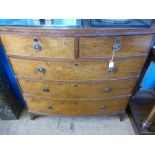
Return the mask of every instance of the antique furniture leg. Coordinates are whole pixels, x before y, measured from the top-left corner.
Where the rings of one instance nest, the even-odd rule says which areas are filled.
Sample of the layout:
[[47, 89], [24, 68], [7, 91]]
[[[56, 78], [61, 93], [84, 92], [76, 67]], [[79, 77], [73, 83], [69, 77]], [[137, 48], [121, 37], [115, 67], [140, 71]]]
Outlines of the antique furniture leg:
[[126, 116], [126, 112], [124, 110], [123, 112], [119, 114], [119, 117], [120, 121], [124, 121], [124, 119]]
[[40, 116], [33, 113], [30, 113], [30, 120], [34, 120], [38, 117]]

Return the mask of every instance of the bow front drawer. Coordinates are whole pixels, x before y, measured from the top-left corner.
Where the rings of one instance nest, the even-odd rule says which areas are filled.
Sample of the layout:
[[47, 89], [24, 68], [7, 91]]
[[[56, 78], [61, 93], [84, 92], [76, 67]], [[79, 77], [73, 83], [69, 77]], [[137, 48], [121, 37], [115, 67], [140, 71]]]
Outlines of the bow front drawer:
[[81, 37], [79, 43], [80, 58], [81, 57], [111, 57], [113, 49], [117, 49], [119, 51], [117, 52], [116, 52], [115, 56], [131, 56], [143, 54], [147, 54], [152, 40], [152, 35], [135, 35], [137, 36], [132, 36], [108, 37]]
[[81, 82], [83, 83], [75, 82], [55, 82], [35, 80], [30, 80], [18, 79], [18, 81], [22, 90], [23, 94], [27, 94], [34, 95], [40, 97], [44, 97], [60, 99], [81, 99], [100, 98], [109, 97], [122, 95], [131, 94], [135, 85], [137, 81], [137, 79], [120, 80], [116, 80], [100, 82]]
[[53, 58], [74, 58], [74, 38], [72, 37], [37, 37], [25, 36], [7, 35], [2, 35], [1, 38], [3, 44], [7, 54], [11, 55], [24, 56], [38, 57]]
[[111, 74], [108, 70], [109, 61], [82, 61], [76, 62], [68, 61], [51, 61], [31, 60], [23, 59], [11, 58], [10, 56], [10, 61], [16, 76], [19, 77], [31, 78], [49, 80], [57, 80], [55, 81], [62, 80], [93, 80], [112, 79], [139, 75], [139, 72], [140, 73], [146, 58], [146, 57], [137, 58], [131, 59], [115, 60], [116, 71], [112, 73]]
[[104, 115], [119, 112], [125, 109], [128, 103], [129, 98], [127, 97], [122, 97], [124, 98], [106, 100], [98, 101], [77, 101], [79, 102], [73, 101], [61, 101], [46, 99], [37, 98], [26, 96], [25, 95], [25, 99], [27, 103], [28, 108], [30, 112], [35, 112], [45, 114], [51, 114], [71, 116], [76, 116], [81, 115], [79, 116], [92, 115]]

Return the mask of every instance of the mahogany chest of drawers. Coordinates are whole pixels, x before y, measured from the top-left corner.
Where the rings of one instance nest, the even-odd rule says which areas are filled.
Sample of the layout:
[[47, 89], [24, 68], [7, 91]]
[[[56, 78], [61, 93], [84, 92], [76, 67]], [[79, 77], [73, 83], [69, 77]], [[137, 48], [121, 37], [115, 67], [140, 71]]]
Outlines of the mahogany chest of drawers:
[[[37, 114], [52, 115], [81, 116], [92, 115], [103, 115], [120, 113], [124, 111], [128, 104], [131, 96], [147, 57], [149, 52], [151, 43], [153, 38], [153, 34], [126, 34], [123, 32], [119, 34], [117, 29], [111, 33], [100, 32], [96, 33], [95, 31], [90, 32], [90, 31], [85, 32], [81, 30], [50, 30], [38, 29], [36, 30], [27, 28], [18, 32], [18, 29], [13, 30], [1, 34], [1, 40], [11, 64], [16, 77], [24, 97], [29, 112]], [[115, 70], [109, 73], [109, 62], [111, 59], [115, 45], [119, 45], [119, 50], [115, 54], [114, 58], [115, 66]]]

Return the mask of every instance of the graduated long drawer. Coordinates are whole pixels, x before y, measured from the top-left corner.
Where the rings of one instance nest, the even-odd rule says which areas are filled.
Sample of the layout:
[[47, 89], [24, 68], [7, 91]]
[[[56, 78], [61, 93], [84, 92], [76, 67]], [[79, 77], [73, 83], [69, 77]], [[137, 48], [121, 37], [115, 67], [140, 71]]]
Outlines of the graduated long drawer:
[[110, 79], [121, 78], [130, 76], [134, 76], [140, 74], [141, 70], [146, 59], [146, 57], [140, 57], [131, 59], [115, 60], [115, 64], [117, 71], [114, 73], [109, 73], [108, 70], [109, 60], [93, 61], [83, 61], [77, 62], [57, 61], [53, 61], [33, 60], [24, 59], [12, 58], [10, 56], [10, 61], [16, 76], [19, 77], [34, 78], [38, 79], [51, 80], [93, 80]]
[[25, 96], [25, 98], [28, 108], [29, 112], [41, 113], [43, 114], [50, 115], [48, 114], [55, 115], [75, 116], [96, 115], [103, 115], [110, 114], [123, 111], [126, 107], [128, 103], [129, 98], [128, 97], [124, 97], [116, 99], [112, 99], [99, 101], [77, 101], [79, 102], [73, 101], [60, 101], [41, 98], [37, 98], [28, 96]]
[[135, 78], [134, 79], [120, 80], [116, 80], [100, 82], [86, 82], [82, 83], [78, 82], [55, 82], [35, 80], [30, 80], [18, 79], [21, 89], [24, 94], [28, 94], [33, 95], [40, 97], [45, 97], [59, 99], [85, 99], [98, 98], [102, 98], [116, 96], [122, 95], [131, 94], [135, 85], [137, 81], [137, 79]]

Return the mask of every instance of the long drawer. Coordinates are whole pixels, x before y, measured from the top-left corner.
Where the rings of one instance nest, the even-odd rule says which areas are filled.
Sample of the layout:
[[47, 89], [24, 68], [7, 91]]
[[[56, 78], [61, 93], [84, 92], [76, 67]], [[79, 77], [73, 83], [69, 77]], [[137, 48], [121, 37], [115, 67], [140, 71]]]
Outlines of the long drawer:
[[54, 82], [35, 80], [29, 80], [19, 79], [18, 81], [22, 90], [23, 93], [26, 94], [34, 95], [40, 97], [40, 96], [45, 97], [47, 97], [59, 99], [82, 99], [101, 98], [115, 96], [130, 94], [131, 94], [134, 87], [137, 81], [137, 79], [119, 80], [108, 81], [100, 82], [86, 82], [82, 83], [76, 82]]
[[12, 58], [10, 56], [10, 61], [16, 76], [21, 77], [34, 78], [38, 79], [51, 80], [92, 80], [111, 79], [120, 78], [130, 76], [134, 76], [138, 74], [140, 74], [141, 70], [146, 59], [146, 57], [142, 57], [131, 59], [116, 60], [115, 62], [116, 68], [117, 69], [115, 73], [109, 73], [108, 71], [108, 67], [109, 61], [104, 61], [106, 60], [100, 61], [82, 61], [76, 62], [68, 61], [53, 61], [33, 60], [24, 59]]
[[25, 95], [25, 99], [27, 103], [28, 109], [31, 112], [47, 114], [47, 115], [51, 114], [61, 115], [76, 116], [95, 115], [103, 115], [110, 114], [118, 112], [120, 112], [125, 109], [128, 103], [128, 97], [125, 97], [116, 99], [112, 99], [100, 101], [85, 101], [78, 102], [60, 101], [37, 98], [26, 96]]
[[1, 38], [3, 44], [7, 54], [17, 55], [22, 56], [40, 57], [55, 58], [74, 58], [74, 38], [72, 37], [36, 37], [26, 36], [8, 35], [2, 35]]
[[131, 56], [143, 54], [147, 54], [149, 49], [150, 44], [152, 39], [152, 35], [134, 35], [136, 36], [132, 36], [108, 37], [81, 37], [79, 41], [79, 45], [80, 57], [107, 57], [107, 56], [111, 57], [112, 53], [113, 45], [119, 43], [120, 45], [120, 51], [118, 52], [116, 52], [115, 56]]

